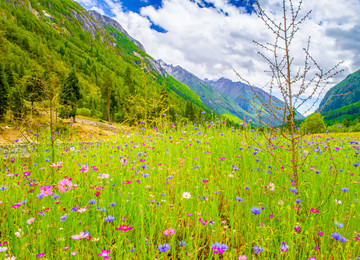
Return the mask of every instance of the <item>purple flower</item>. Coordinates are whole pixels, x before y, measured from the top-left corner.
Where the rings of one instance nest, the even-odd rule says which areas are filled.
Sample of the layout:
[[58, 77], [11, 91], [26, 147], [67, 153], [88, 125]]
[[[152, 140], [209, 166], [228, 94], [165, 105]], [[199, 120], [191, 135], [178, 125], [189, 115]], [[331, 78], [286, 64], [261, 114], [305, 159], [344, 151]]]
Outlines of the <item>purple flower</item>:
[[111, 204], [109, 205], [114, 207], [114, 206], [118, 204], [115, 202], [111, 202], [113, 203], [109, 203]]
[[260, 214], [261, 213], [261, 209], [257, 207], [252, 207], [251, 210], [252, 213], [256, 215]]
[[116, 218], [110, 215], [106, 217], [105, 216], [105, 221], [110, 223], [111, 222], [116, 219]]
[[239, 201], [243, 201], [243, 198], [237, 197], [236, 196], [236, 200]]
[[158, 246], [159, 251], [164, 252], [166, 252], [170, 250], [171, 248], [169, 244], [162, 244], [164, 245], [160, 244]]
[[346, 191], [347, 193], [349, 189], [345, 187], [341, 188], [342, 191], [346, 193]]
[[286, 241], [283, 241], [280, 247], [281, 251], [287, 252], [289, 248], [289, 246], [284, 242]]
[[96, 200], [92, 199], [90, 199], [89, 202], [90, 206], [91, 205], [96, 203]]
[[264, 250], [264, 248], [260, 247], [256, 245], [255, 247], [254, 245], [254, 250], [255, 254], [258, 254]]
[[184, 247], [186, 246], [186, 242], [184, 241], [179, 241], [179, 246]]
[[343, 228], [344, 225], [341, 223], [334, 222], [335, 225], [339, 228]]

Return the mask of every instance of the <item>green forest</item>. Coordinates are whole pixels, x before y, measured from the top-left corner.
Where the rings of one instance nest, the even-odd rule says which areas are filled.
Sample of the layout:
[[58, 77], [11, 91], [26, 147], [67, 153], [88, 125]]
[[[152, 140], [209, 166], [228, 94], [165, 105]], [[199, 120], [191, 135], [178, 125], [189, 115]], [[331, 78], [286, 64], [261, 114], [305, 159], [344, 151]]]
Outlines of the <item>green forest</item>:
[[83, 24], [73, 16], [74, 12], [86, 19], [92, 19], [81, 6], [70, 0], [57, 1], [53, 0], [34, 0], [30, 1], [22, 1], [22, 5], [5, 1], [0, 1], [0, 96], [1, 100], [0, 117], [4, 118], [8, 117], [14, 121], [23, 120], [32, 113], [34, 108], [41, 106], [51, 106], [57, 110], [60, 117], [66, 118], [81, 115], [105, 121], [132, 124], [138, 121], [146, 121], [151, 124], [166, 116], [172, 121], [192, 121], [209, 120], [216, 115], [206, 107], [197, 94], [188, 87], [169, 75], [163, 76], [151, 67], [151, 57], [143, 51], [123, 33], [110, 26], [104, 27], [92, 28], [92, 33], [82, 28]]

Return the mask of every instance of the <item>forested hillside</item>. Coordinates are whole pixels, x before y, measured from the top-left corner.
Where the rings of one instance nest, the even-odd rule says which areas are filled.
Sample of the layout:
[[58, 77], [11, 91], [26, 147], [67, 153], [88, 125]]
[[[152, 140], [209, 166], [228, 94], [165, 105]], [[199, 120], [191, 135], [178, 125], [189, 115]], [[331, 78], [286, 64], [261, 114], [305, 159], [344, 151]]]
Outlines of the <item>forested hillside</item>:
[[[10, 116], [14, 120], [22, 120], [31, 114], [32, 106], [45, 106], [49, 104], [64, 112], [63, 114], [69, 116], [66, 106], [70, 106], [78, 114], [108, 121], [133, 123], [139, 121], [153, 122], [167, 115], [172, 121], [186, 119], [194, 121], [211, 118], [211, 112], [192, 90], [172, 77], [164, 74], [158, 65], [145, 51], [142, 45], [127, 34], [118, 23], [93, 11], [88, 12], [72, 0], [30, 0], [12, 1], [0, 1], [0, 94], [1, 102], [0, 117]], [[67, 85], [74, 89], [79, 88], [79, 96], [66, 93], [65, 85], [70, 81], [77, 86]]]

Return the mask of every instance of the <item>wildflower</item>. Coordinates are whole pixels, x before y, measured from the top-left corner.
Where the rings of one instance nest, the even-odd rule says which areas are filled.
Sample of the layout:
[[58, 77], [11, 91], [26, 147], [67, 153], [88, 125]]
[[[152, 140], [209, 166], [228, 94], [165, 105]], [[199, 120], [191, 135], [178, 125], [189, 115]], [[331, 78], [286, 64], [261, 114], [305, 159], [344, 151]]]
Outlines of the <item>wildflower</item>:
[[179, 241], [179, 246], [184, 247], [186, 246], [186, 242], [184, 241]]
[[104, 257], [104, 259], [107, 259], [111, 257], [109, 254], [110, 252], [110, 250], [105, 250], [101, 249], [101, 253], [97, 255]]
[[296, 199], [296, 203], [300, 203], [302, 201], [300, 199]]
[[269, 216], [270, 220], [271, 219], [275, 216], [271, 214]]
[[60, 197], [60, 196], [55, 194], [55, 195], [52, 196], [51, 199], [56, 199]]
[[339, 228], [343, 228], [344, 225], [341, 223], [334, 222], [335, 225]]
[[45, 253], [39, 253], [41, 254], [37, 254], [37, 257], [41, 258], [42, 257], [43, 257]]
[[60, 193], [62, 193], [67, 192], [67, 191], [72, 189], [74, 184], [69, 181], [72, 180], [65, 177], [64, 179], [59, 181], [58, 184], [58, 189]]
[[10, 257], [5, 258], [5, 260], [15, 260], [17, 258], [14, 256]]
[[162, 244], [164, 245], [160, 244], [158, 246], [159, 251], [164, 252], [166, 252], [170, 250], [171, 248], [169, 244]]
[[110, 215], [106, 217], [105, 216], [105, 221], [110, 223], [111, 222], [116, 219], [116, 218]]
[[312, 207], [310, 211], [314, 213], [319, 213], [319, 210], [317, 210], [313, 208]]
[[199, 220], [204, 226], [207, 222], [208, 224], [208, 221], [206, 220], [202, 221], [200, 217]]
[[249, 259], [245, 256], [247, 255], [241, 255], [243, 256], [239, 256], [238, 260], [247, 260]]
[[236, 196], [236, 200], [241, 202], [242, 200], [243, 202], [243, 198], [237, 197]]
[[284, 242], [286, 241], [283, 241], [280, 247], [281, 251], [287, 252], [289, 248], [289, 246]]
[[1, 185], [0, 188], [0, 190], [4, 191], [5, 190], [9, 188], [5, 185], [6, 186]]
[[4, 252], [9, 248], [6, 247], [0, 247], [0, 252]]
[[296, 232], [300, 232], [301, 230], [300, 226], [295, 226], [294, 229]]
[[61, 160], [60, 162], [54, 163], [51, 164], [50, 167], [57, 167], [57, 169], [62, 168], [62, 167], [61, 163], [62, 164]]
[[131, 230], [135, 227], [133, 226], [126, 225], [122, 225], [118, 228], [116, 228], [116, 230], [127, 231]]
[[221, 244], [217, 242], [216, 243], [211, 245], [211, 249], [215, 252], [213, 253], [218, 253], [223, 254], [223, 252], [229, 249], [228, 245], [224, 244]]
[[346, 192], [344, 193], [348, 192], [349, 189], [345, 187], [341, 188], [341, 191]]
[[60, 222], [62, 222], [66, 221], [67, 215], [64, 215], [60, 217]]
[[256, 215], [260, 214], [261, 213], [261, 209], [257, 207], [252, 207], [251, 212]]
[[73, 240], [74, 239], [76, 240], [79, 239], [86, 238], [90, 235], [88, 233], [84, 232], [80, 232], [80, 234], [79, 235], [75, 235], [71, 236]]
[[83, 165], [79, 171], [84, 172], [82, 173], [88, 172], [89, 168], [88, 166], [84, 165]]
[[275, 184], [273, 183], [269, 183], [269, 189], [272, 191], [276, 190], [275, 189]]
[[182, 197], [186, 199], [190, 199], [191, 198], [191, 194], [188, 192], [183, 192]]
[[90, 199], [89, 202], [90, 206], [91, 205], [96, 203], [96, 200], [92, 199]]
[[307, 257], [311, 260], [319, 260], [317, 258], [313, 257]]
[[260, 247], [259, 248], [256, 244], [256, 246], [254, 246], [254, 250], [255, 254], [258, 254], [264, 250], [264, 248]]
[[353, 237], [358, 241], [360, 241], [360, 233], [358, 233], [357, 236]]
[[319, 236], [323, 236], [325, 234], [323, 232], [319, 232], [317, 233]]
[[19, 203], [17, 203], [11, 206], [14, 208], [17, 208], [21, 206], [21, 204]]
[[166, 235], [171, 235], [176, 233], [176, 231], [172, 228], [170, 227], [169, 229], [164, 231], [163, 234]]
[[102, 178], [102, 179], [106, 178], [106, 179], [110, 177], [110, 175], [108, 174], [99, 174], [98, 179]]
[[31, 224], [34, 222], [35, 218], [31, 218], [27, 220], [26, 223], [30, 225]]
[[291, 186], [290, 190], [295, 196], [298, 192], [297, 188], [292, 188]]

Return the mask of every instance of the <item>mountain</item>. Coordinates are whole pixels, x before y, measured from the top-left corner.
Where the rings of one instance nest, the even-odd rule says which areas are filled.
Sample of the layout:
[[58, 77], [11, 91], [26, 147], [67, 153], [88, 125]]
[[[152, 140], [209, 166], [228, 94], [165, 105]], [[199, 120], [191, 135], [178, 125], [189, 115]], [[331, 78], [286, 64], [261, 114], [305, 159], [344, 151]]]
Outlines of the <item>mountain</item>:
[[[14, 114], [14, 107], [21, 111], [20, 115], [25, 119], [28, 113], [29, 100], [28, 86], [34, 82], [41, 83], [40, 89], [48, 94], [40, 96], [35, 102], [46, 106], [49, 96], [57, 97], [61, 87], [70, 73], [74, 71], [79, 81], [81, 98], [77, 103], [78, 113], [100, 119], [131, 123], [142, 121], [146, 118], [150, 122], [154, 122], [165, 113], [170, 116], [172, 121], [191, 117], [191, 120], [200, 120], [199, 116], [202, 111], [207, 112], [202, 117], [211, 118], [210, 109], [203, 103], [198, 95], [187, 86], [174, 78], [165, 74], [164, 70], [151, 56], [147, 54], [142, 44], [128, 34], [118, 22], [94, 11], [88, 11], [72, 0], [1, 0], [0, 5], [0, 74], [3, 73], [8, 85], [8, 98], [7, 115]], [[16, 100], [20, 106], [15, 105], [12, 100]]]
[[318, 112], [324, 115], [324, 119], [328, 121], [341, 121], [346, 118], [354, 119], [360, 117], [360, 70], [359, 70], [349, 75], [342, 81], [328, 91], [322, 100], [319, 106]]
[[193, 74], [186, 70], [180, 66], [175, 66], [167, 64], [164, 61], [160, 60], [158, 62], [167, 73], [188, 86], [196, 93], [197, 93], [206, 106], [221, 115], [230, 117], [235, 116], [242, 120], [247, 119], [251, 119], [256, 120], [254, 114], [249, 114], [228, 97], [219, 92], [217, 89], [210, 84], [200, 79]]

